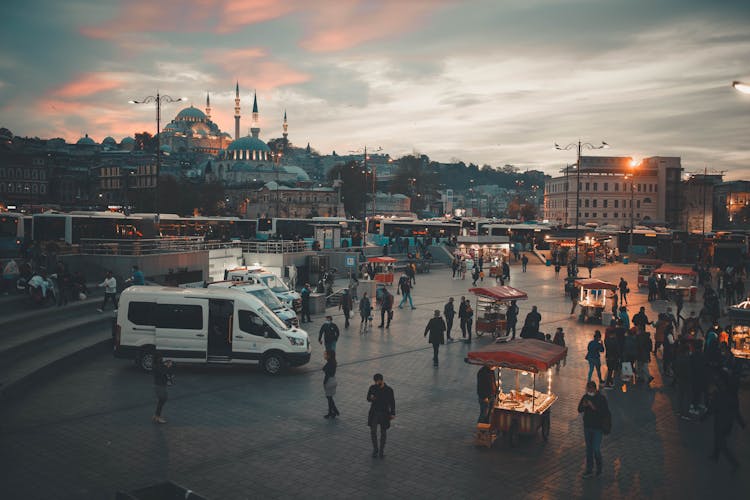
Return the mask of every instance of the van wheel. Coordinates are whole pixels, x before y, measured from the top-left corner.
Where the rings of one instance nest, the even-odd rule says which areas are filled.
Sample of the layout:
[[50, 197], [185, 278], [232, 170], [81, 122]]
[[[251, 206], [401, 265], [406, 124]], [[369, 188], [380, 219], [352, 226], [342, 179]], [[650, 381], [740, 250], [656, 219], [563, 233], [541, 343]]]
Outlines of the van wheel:
[[285, 360], [282, 354], [277, 352], [273, 352], [264, 356], [263, 361], [263, 368], [266, 373], [272, 375], [276, 375], [282, 372], [285, 366]]
[[154, 350], [141, 350], [139, 354], [135, 360], [136, 365], [141, 369], [146, 372], [151, 372], [153, 367], [154, 357]]

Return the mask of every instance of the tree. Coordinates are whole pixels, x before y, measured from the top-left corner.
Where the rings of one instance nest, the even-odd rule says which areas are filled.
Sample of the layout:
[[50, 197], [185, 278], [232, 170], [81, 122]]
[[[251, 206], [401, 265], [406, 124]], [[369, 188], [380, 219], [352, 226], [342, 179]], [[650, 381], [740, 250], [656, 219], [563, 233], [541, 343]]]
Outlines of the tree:
[[347, 214], [362, 217], [364, 207], [372, 180], [371, 174], [363, 172], [363, 166], [358, 162], [353, 160], [346, 163], [338, 164], [330, 169], [327, 176], [328, 181], [332, 182], [337, 179], [341, 178], [342, 182], [341, 191], [341, 195], [345, 210]]
[[156, 148], [157, 138], [153, 136], [148, 132], [144, 131], [144, 132], [134, 134], [135, 140], [134, 150], [144, 151], [150, 153], [156, 153]]
[[422, 210], [426, 207], [428, 198], [432, 196], [436, 190], [438, 185], [438, 177], [427, 169], [423, 167], [423, 160], [412, 155], [408, 155], [399, 159], [398, 164], [391, 187], [391, 192], [403, 194], [411, 198], [411, 205], [412, 211]]

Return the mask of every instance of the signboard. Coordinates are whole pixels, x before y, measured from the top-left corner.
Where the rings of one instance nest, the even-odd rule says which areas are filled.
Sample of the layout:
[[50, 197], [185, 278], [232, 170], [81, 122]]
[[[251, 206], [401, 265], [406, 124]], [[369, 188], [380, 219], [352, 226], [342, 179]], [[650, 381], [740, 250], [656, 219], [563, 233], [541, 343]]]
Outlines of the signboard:
[[348, 267], [352, 268], [356, 267], [356, 257], [354, 256], [346, 256], [345, 259], [345, 266]]

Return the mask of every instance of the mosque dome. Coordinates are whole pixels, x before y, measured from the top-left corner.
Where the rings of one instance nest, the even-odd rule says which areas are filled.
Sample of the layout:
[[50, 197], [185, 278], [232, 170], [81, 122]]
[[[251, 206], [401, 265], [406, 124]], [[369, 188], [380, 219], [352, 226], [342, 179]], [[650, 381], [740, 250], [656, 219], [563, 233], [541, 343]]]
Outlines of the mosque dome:
[[79, 139], [76, 143], [78, 145], [84, 145], [88, 146], [92, 145], [96, 145], [96, 142], [87, 135], [89, 134], [85, 134], [85, 136]]
[[124, 137], [121, 141], [120, 145], [121, 144], [123, 145], [134, 144], [135, 141], [133, 137]]
[[229, 145], [228, 150], [231, 151], [254, 151], [271, 152], [271, 149], [263, 141], [256, 137], [249, 136], [245, 136], [234, 141]]
[[115, 139], [110, 136], [108, 136], [103, 139], [102, 144], [103, 145], [110, 147], [116, 146], [117, 144], [115, 140]]
[[207, 120], [206, 116], [200, 109], [196, 108], [191, 105], [191, 106], [180, 111], [175, 118], [175, 120], [180, 121], [180, 120], [187, 121], [202, 121]]

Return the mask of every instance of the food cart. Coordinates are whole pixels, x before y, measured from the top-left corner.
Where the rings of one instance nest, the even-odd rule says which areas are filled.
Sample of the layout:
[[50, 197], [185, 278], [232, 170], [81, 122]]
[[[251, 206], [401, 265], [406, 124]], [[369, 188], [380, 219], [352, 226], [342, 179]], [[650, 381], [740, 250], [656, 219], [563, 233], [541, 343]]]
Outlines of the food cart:
[[[484, 365], [493, 369], [496, 379], [497, 392], [490, 409], [489, 423], [477, 423], [476, 444], [491, 446], [499, 432], [506, 436], [511, 446], [516, 446], [520, 435], [534, 435], [540, 428], [542, 437], [545, 441], [549, 438], [550, 424], [550, 409], [558, 397], [551, 392], [552, 378], [552, 367], [564, 359], [567, 354], [567, 348], [535, 339], [519, 339], [504, 343], [495, 342], [476, 351], [469, 352], [464, 361], [470, 364]], [[502, 378], [502, 369], [510, 370], [511, 376]], [[546, 392], [537, 391], [537, 382], [543, 390], [546, 380]], [[516, 387], [506, 392], [505, 385]]]
[[741, 359], [746, 362], [750, 362], [750, 301], [742, 301], [744, 302], [731, 307], [728, 314], [731, 326], [730, 337], [730, 342], [731, 352], [737, 360]]
[[588, 278], [584, 279], [575, 279], [574, 286], [580, 290], [580, 294], [578, 303], [581, 311], [579, 317], [579, 321], [586, 322], [595, 322], [601, 324], [603, 311], [605, 311], [607, 306], [607, 291], [617, 290], [617, 285], [613, 283], [593, 278]]
[[638, 288], [644, 286], [648, 286], [648, 280], [654, 270], [658, 268], [663, 265], [663, 261], [656, 259], [643, 258], [637, 260], [638, 268], [638, 279], [637, 284]]
[[697, 288], [695, 285], [696, 272], [689, 266], [684, 266], [666, 263], [653, 271], [659, 280], [663, 275], [667, 281], [666, 289], [670, 299], [680, 293], [691, 301], [695, 301], [697, 293]]
[[381, 256], [377, 257], [370, 257], [367, 259], [368, 263], [372, 263], [375, 270], [375, 282], [387, 285], [392, 285], [394, 277], [394, 265], [398, 260], [394, 258], [385, 256]]
[[524, 300], [528, 298], [525, 292], [509, 286], [495, 286], [493, 287], [482, 287], [470, 288], [468, 291], [476, 296], [475, 319], [475, 331], [477, 336], [480, 337], [485, 333], [491, 333], [493, 337], [505, 342], [510, 337], [507, 334], [507, 310], [511, 301], [518, 300]]

